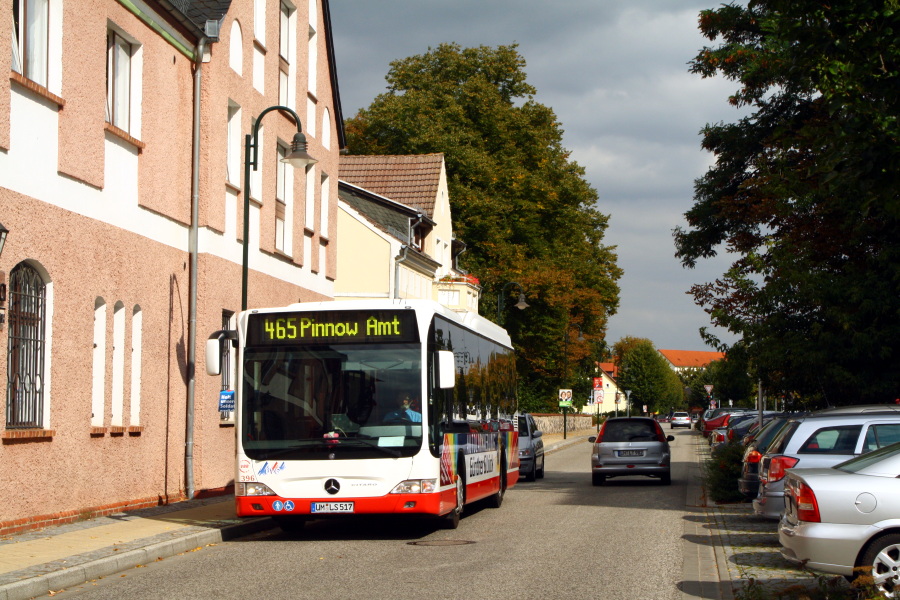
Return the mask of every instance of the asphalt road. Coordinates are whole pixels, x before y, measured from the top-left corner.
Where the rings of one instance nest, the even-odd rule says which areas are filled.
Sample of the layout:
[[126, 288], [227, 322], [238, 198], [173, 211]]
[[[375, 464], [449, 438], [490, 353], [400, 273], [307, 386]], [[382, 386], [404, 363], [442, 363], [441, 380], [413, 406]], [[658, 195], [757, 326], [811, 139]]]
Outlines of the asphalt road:
[[600, 488], [591, 486], [589, 444], [582, 442], [548, 455], [544, 480], [521, 482], [509, 490], [500, 510], [476, 505], [467, 512], [457, 530], [438, 529], [432, 524], [384, 518], [363, 520], [311, 522], [301, 534], [290, 536], [276, 530], [200, 549], [53, 594], [54, 599], [119, 600], [123, 598], [220, 600], [227, 598], [306, 599], [505, 598], [535, 598], [676, 600], [683, 597], [678, 585], [681, 579], [687, 464], [695, 460], [688, 442], [689, 431], [674, 431], [672, 486], [662, 486], [655, 480], [639, 478], [613, 479]]

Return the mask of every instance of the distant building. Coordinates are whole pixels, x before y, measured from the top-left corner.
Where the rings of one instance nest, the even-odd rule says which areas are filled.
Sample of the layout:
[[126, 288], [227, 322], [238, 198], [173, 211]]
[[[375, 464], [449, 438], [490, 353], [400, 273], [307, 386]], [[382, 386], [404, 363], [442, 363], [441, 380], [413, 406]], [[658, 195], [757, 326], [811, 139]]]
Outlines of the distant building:
[[383, 298], [434, 299], [456, 311], [477, 313], [481, 289], [477, 279], [458, 268], [457, 258], [466, 247], [454, 237], [443, 153], [417, 155], [347, 155], [340, 158], [339, 189], [338, 236], [342, 242], [338, 258], [339, 277], [335, 283], [335, 299]]
[[678, 350], [665, 350], [661, 349], [657, 351], [667, 360], [669, 364], [677, 373], [689, 369], [693, 369], [704, 368], [711, 363], [725, 358], [725, 354], [721, 352]]

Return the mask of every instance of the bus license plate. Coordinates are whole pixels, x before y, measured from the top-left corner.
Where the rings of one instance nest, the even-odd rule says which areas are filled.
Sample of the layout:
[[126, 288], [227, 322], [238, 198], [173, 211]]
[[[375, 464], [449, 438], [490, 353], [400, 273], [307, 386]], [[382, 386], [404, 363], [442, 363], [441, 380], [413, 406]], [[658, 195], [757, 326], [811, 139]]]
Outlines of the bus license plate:
[[311, 505], [311, 513], [350, 513], [354, 512], [354, 502], [313, 502]]
[[618, 456], [623, 457], [640, 457], [644, 456], [644, 450], [622, 450], [618, 452]]

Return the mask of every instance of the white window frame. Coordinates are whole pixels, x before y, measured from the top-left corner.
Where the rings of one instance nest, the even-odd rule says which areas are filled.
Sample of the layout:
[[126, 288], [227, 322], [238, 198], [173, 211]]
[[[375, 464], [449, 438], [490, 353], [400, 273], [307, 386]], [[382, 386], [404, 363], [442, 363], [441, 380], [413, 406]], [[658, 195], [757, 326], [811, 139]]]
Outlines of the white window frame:
[[229, 99], [227, 109], [227, 131], [226, 154], [226, 182], [240, 188], [242, 175], [241, 170], [241, 151], [242, 147], [241, 140], [241, 123], [242, 111], [240, 106]]
[[125, 132], [130, 132], [131, 126], [131, 93], [132, 71], [132, 57], [134, 53], [131, 42], [114, 29], [107, 29], [107, 80], [106, 121]]
[[49, 87], [50, 9], [50, 0], [13, 0], [12, 55], [12, 70], [42, 86]]

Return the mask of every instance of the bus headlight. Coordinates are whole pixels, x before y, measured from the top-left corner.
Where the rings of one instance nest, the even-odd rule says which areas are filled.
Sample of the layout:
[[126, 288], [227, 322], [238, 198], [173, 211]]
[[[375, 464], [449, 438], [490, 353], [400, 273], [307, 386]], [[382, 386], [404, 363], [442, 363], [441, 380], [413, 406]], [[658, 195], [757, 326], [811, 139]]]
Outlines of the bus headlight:
[[239, 483], [236, 490], [236, 495], [241, 496], [269, 496], [276, 495], [274, 491], [265, 484], [257, 483]]
[[437, 480], [433, 479], [425, 479], [423, 480], [406, 480], [397, 485], [391, 492], [393, 494], [405, 494], [428, 493], [434, 493], [437, 488]]

